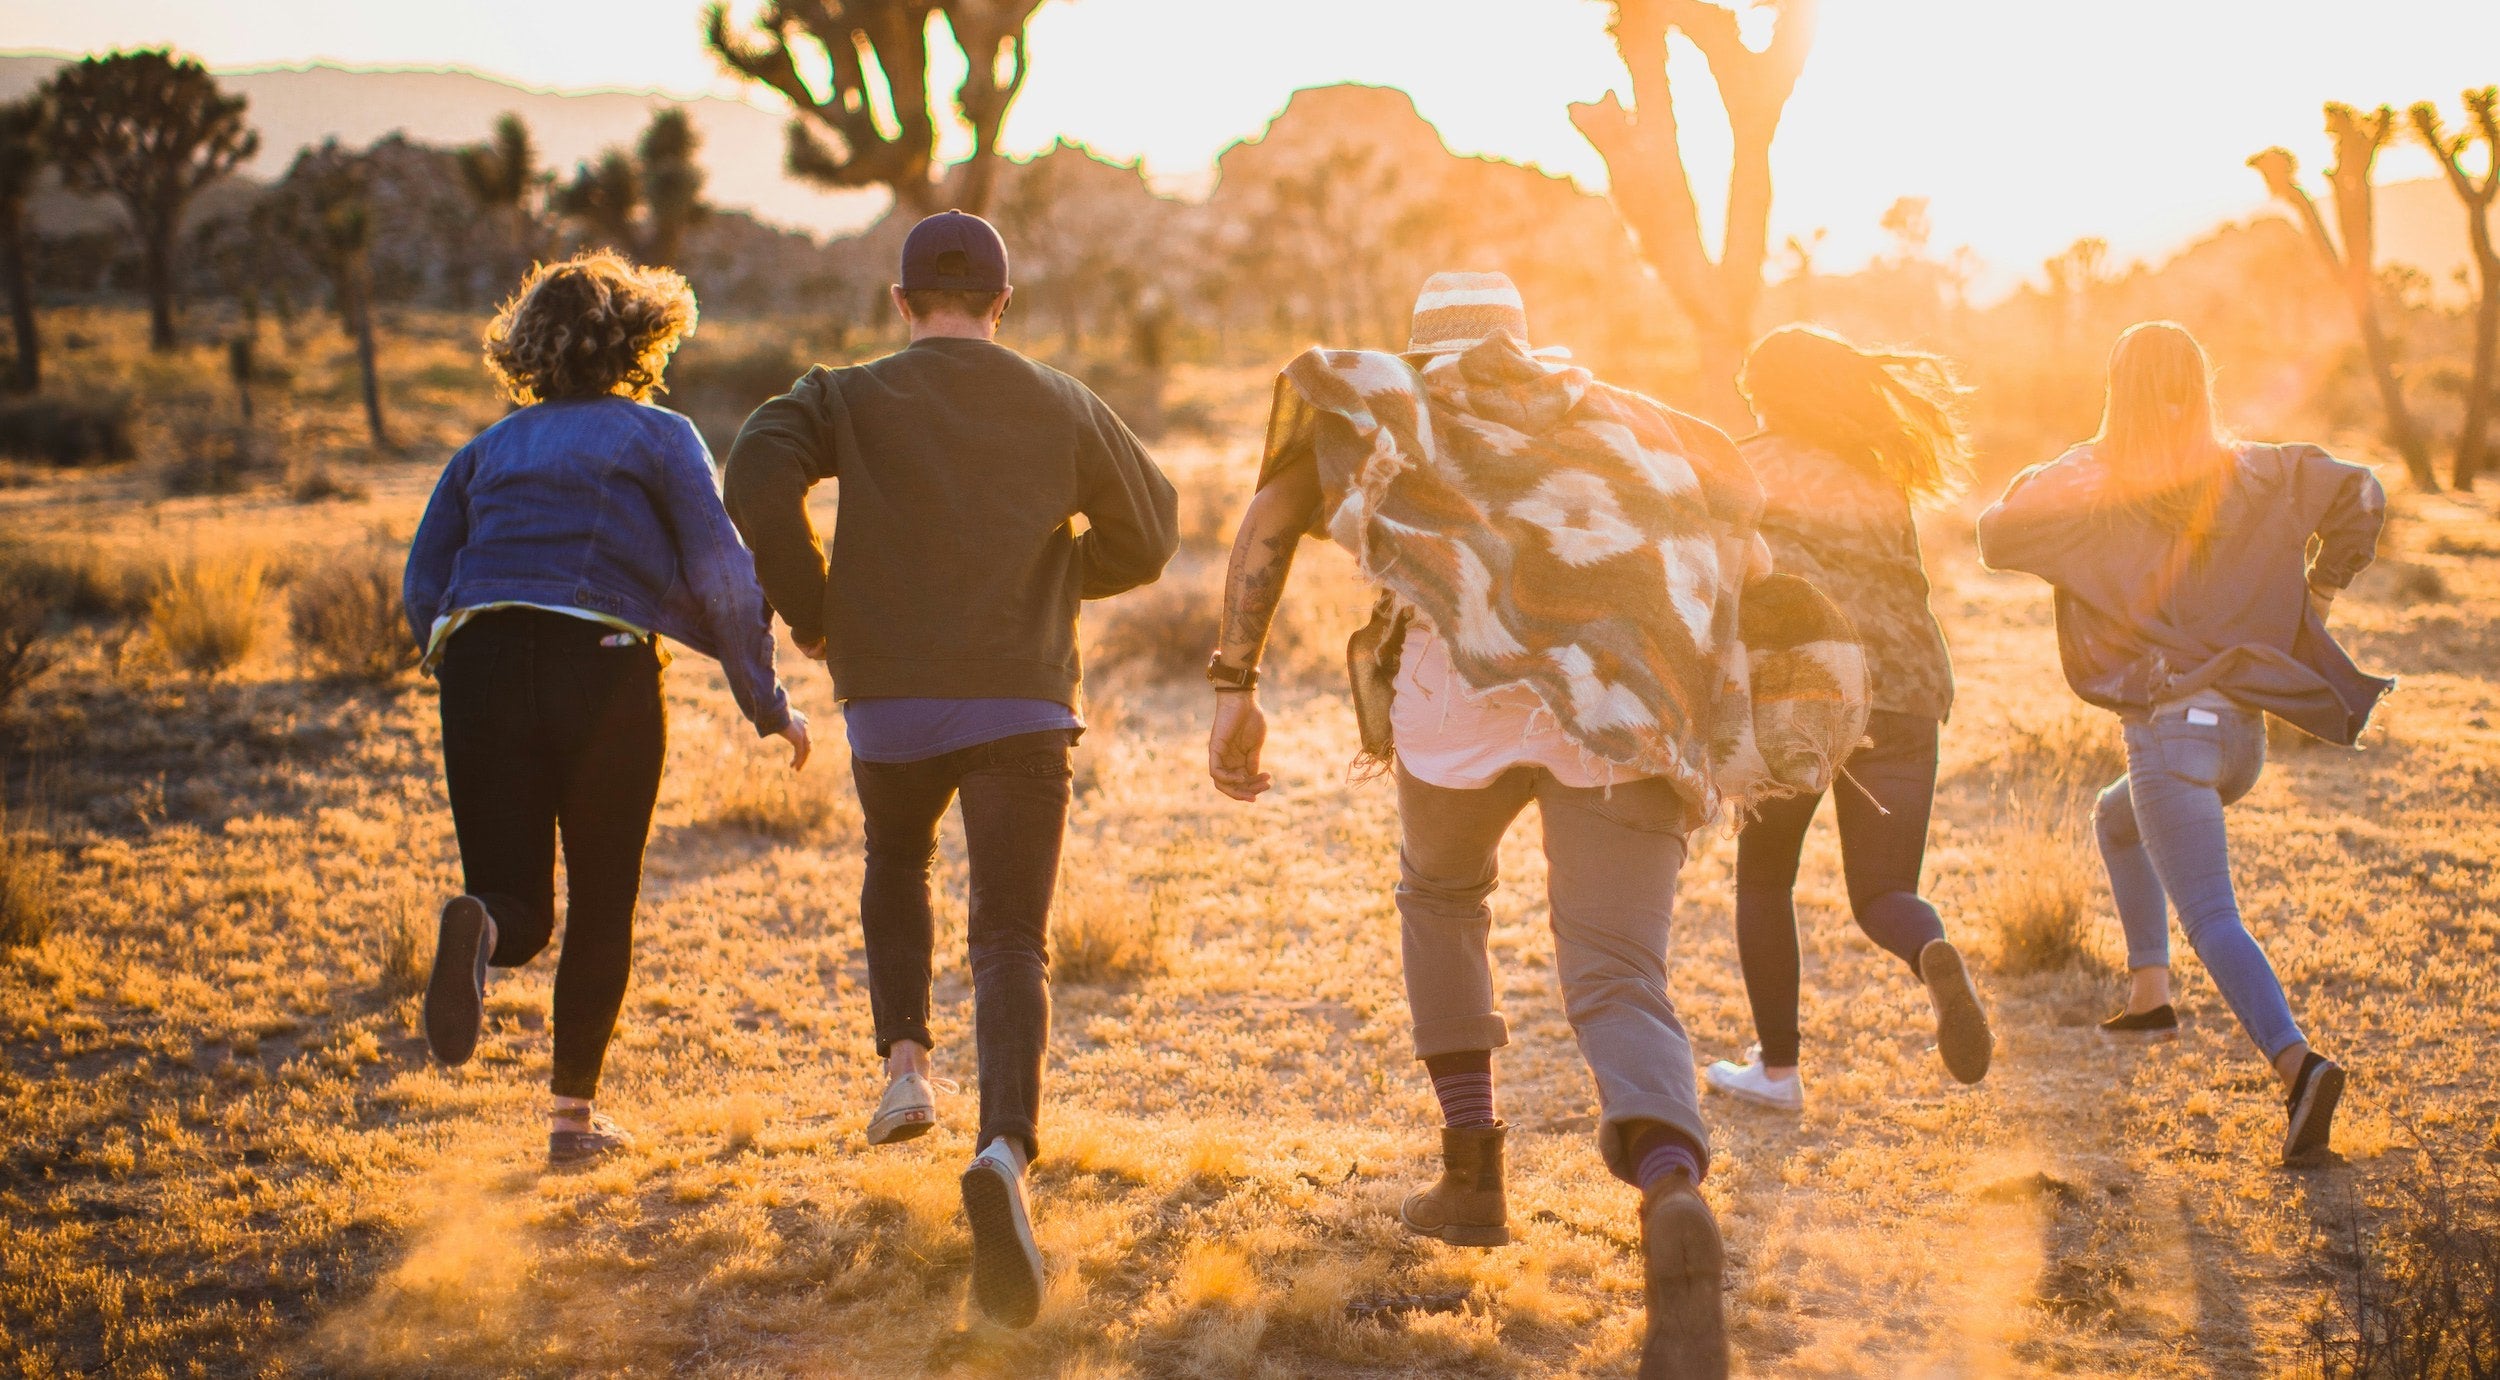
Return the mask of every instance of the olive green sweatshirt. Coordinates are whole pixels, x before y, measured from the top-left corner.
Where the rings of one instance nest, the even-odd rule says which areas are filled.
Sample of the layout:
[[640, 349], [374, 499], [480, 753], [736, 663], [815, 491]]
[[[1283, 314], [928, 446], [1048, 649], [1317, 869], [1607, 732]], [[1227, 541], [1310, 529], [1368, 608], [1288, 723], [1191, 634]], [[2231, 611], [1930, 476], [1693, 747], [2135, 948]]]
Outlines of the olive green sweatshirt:
[[[1075, 705], [1081, 676], [1075, 626], [1080, 601], [1112, 596], [1155, 580], [1178, 547], [1175, 491], [1127, 426], [1081, 382], [992, 342], [933, 337], [870, 363], [836, 369], [816, 367], [749, 417], [731, 449], [724, 475], [725, 505], [754, 554], [759, 580], [771, 604], [803, 644], [822, 639], [840, 697], [1035, 698]], [[824, 547], [805, 507], [809, 489], [826, 478], [839, 486], [832, 541]]]

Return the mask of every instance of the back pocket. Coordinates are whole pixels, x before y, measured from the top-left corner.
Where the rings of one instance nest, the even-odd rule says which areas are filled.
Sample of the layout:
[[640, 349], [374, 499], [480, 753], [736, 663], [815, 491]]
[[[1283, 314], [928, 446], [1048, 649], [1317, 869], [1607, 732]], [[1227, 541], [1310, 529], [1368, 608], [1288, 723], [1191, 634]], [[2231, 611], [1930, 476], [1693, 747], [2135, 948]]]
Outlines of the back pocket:
[[2163, 717], [2156, 722], [2153, 734], [2163, 769], [2177, 778], [2199, 787], [2214, 788], [2218, 786], [2221, 772], [2223, 727], [2219, 722], [2207, 724], [2191, 722], [2184, 713], [2176, 717]]

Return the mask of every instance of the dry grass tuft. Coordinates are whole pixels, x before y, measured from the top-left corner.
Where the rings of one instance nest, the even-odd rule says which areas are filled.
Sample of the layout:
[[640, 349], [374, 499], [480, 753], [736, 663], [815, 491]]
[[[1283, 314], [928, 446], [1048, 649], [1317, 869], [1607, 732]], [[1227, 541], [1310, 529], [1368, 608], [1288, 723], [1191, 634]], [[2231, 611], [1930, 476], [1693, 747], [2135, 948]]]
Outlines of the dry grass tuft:
[[1192, 1244], [1181, 1257], [1172, 1285], [1174, 1300], [1186, 1308], [1245, 1308], [1257, 1302], [1262, 1290], [1247, 1255], [1234, 1248], [1202, 1241]]
[[49, 608], [34, 592], [11, 585], [0, 587], [0, 712], [4, 710], [58, 661]]
[[[806, 769], [792, 773], [777, 744], [757, 745], [733, 739], [695, 782], [687, 783], [702, 815], [714, 824], [789, 842], [817, 840], [848, 833], [856, 827], [856, 809], [843, 785], [842, 754], [821, 744]], [[739, 728], [737, 739], [747, 735]]]
[[1105, 874], [1063, 874], [1056, 897], [1050, 931], [1051, 968], [1055, 978], [1078, 984], [1106, 984], [1165, 972], [1171, 935], [1162, 890], [1141, 888]]
[[66, 897], [63, 868], [57, 852], [41, 833], [12, 820], [5, 806], [0, 806], [0, 949], [28, 948], [40, 944], [53, 933]]
[[420, 656], [402, 612], [399, 562], [381, 551], [351, 551], [299, 578], [288, 597], [288, 627], [298, 653], [312, 668], [331, 677], [385, 683], [417, 664]]
[[2094, 792], [2117, 779], [2126, 769], [2125, 751], [2115, 716], [2098, 710], [2076, 708], [2052, 718], [2009, 724], [2003, 731], [2003, 746], [1998, 764], [2001, 777], [2035, 791]]
[[2100, 871], [2072, 829], [2036, 808], [2017, 807], [2009, 811], [2010, 821], [1994, 851], [1996, 868], [1979, 893], [1977, 905], [1997, 934], [1998, 965], [2006, 972], [2024, 974], [2072, 969], [2093, 962], [2091, 902], [2103, 886]]
[[148, 625], [158, 645], [176, 665], [198, 674], [216, 674], [240, 664], [260, 642], [263, 606], [269, 583], [267, 564], [257, 553], [194, 559], [168, 570], [161, 587], [148, 606]]
[[419, 993], [426, 984], [430, 972], [436, 935], [433, 919], [422, 907], [406, 905], [382, 908], [376, 937], [377, 989], [384, 998], [394, 1001]]

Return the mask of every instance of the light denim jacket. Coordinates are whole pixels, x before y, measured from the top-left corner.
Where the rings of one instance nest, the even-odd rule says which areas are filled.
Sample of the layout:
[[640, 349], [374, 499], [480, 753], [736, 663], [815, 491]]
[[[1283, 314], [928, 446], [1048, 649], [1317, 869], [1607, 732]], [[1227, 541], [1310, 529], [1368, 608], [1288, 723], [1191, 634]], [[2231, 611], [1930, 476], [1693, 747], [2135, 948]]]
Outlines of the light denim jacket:
[[407, 619], [418, 645], [427, 644], [436, 619], [464, 608], [506, 602], [572, 607], [620, 618], [721, 662], [739, 709], [762, 736], [778, 732], [789, 723], [789, 705], [775, 669], [771, 617], [755, 575], [754, 563], [723, 508], [708, 451], [689, 419], [664, 408], [609, 397], [541, 402], [510, 414], [465, 445], [447, 464], [412, 542], [403, 588]]

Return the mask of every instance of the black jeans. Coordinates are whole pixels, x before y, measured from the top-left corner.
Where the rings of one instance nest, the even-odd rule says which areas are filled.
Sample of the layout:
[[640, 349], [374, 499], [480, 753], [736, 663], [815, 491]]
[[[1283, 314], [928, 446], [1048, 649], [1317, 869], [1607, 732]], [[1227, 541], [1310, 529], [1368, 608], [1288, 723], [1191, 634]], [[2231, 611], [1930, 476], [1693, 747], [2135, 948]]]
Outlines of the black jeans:
[[938, 825], [950, 801], [960, 793], [970, 872], [968, 944], [973, 976], [980, 1115], [976, 1149], [1001, 1136], [1014, 1136], [1035, 1157], [1042, 1068], [1049, 1023], [1046, 936], [1070, 799], [1072, 732], [1025, 733], [910, 763], [852, 762], [863, 814], [866, 856], [861, 908], [877, 1047], [883, 1056], [897, 1039], [933, 1046], [928, 1024], [934, 930], [929, 884]]
[[526, 964], [549, 944], [555, 924], [554, 871], [560, 831], [567, 881], [565, 936], [554, 982], [552, 1089], [559, 1096], [592, 1098], [626, 988], [642, 860], [663, 765], [665, 715], [657, 650], [645, 639], [623, 646], [602, 646], [613, 630], [584, 619], [524, 607], [487, 612], [453, 634], [438, 671], [446, 777], [468, 892], [486, 903], [498, 937], [490, 962], [503, 968]]
[[[1870, 744], [1852, 754], [1834, 788], [1846, 886], [1855, 920], [1870, 939], [1917, 971], [1918, 952], [1945, 933], [1935, 909], [1918, 894], [1938, 763], [1938, 720], [1878, 710], [1869, 717]], [[1815, 794], [1770, 802], [1740, 833], [1736, 869], [1738, 950], [1765, 1064], [1792, 1067], [1798, 1058], [1799, 943], [1792, 895], [1805, 835], [1823, 797]]]

